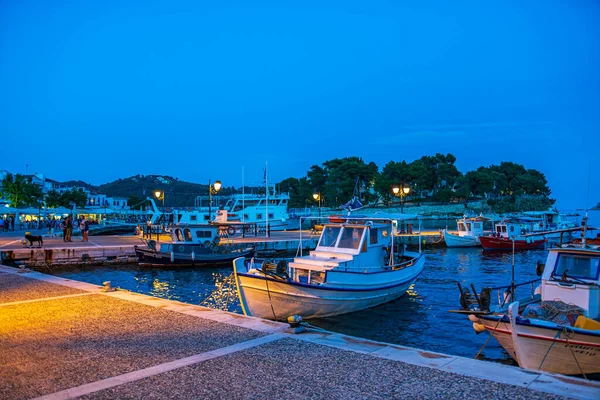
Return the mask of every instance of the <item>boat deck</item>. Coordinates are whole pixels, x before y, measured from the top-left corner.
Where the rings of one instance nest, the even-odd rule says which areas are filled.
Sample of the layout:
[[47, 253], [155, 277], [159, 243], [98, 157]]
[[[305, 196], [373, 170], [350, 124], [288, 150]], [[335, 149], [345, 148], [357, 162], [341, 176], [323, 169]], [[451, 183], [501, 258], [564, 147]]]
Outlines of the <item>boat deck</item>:
[[598, 398], [600, 383], [530, 371], [503, 365], [366, 340], [319, 330], [296, 334], [289, 332], [287, 325], [124, 291], [103, 292], [101, 287], [35, 272], [20, 273], [16, 268], [0, 266], [0, 380], [0, 398], [20, 399], [41, 398], [45, 399], [88, 398], [102, 399], [125, 398], [385, 398], [453, 398], [474, 395], [483, 398], [555, 399], [569, 397], [584, 399]]

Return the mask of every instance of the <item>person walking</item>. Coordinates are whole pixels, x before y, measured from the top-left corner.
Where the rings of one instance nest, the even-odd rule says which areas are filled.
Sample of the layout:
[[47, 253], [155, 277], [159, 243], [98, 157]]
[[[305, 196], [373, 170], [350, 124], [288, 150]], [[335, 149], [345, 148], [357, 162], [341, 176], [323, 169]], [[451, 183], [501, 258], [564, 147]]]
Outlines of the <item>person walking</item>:
[[81, 240], [84, 242], [88, 242], [89, 223], [85, 217], [85, 216], [81, 219], [80, 226], [80, 231], [81, 229], [83, 239]]
[[62, 229], [63, 233], [63, 242], [67, 242], [68, 235], [67, 234], [67, 223], [66, 218], [63, 218], [60, 223], [60, 229]]

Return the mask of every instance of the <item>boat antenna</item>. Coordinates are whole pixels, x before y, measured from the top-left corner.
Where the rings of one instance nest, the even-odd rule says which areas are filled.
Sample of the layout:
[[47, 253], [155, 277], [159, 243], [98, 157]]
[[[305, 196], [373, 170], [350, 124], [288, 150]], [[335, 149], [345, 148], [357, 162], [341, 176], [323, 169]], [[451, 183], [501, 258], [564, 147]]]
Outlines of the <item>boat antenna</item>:
[[588, 221], [589, 203], [590, 184], [591, 178], [591, 163], [589, 164], [588, 179], [588, 187], [586, 199], [586, 209], [585, 216], [583, 219], [582, 223], [583, 227], [582, 232], [582, 245], [584, 249], [586, 247], [587, 225]]
[[515, 293], [515, 240], [514, 236], [510, 239], [512, 239], [512, 258], [511, 279], [511, 303], [514, 299]]
[[245, 224], [245, 194], [244, 171], [244, 166], [242, 166], [242, 224]]

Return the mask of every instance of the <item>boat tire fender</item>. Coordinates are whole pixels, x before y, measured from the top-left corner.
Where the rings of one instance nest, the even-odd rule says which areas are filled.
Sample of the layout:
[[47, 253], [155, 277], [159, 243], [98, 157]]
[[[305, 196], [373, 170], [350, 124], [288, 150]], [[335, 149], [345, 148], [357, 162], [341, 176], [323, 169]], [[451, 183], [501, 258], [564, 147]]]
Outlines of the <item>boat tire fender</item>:
[[208, 240], [207, 240], [203, 242], [203, 246], [206, 248], [209, 248], [211, 246], [211, 242]]
[[231, 226], [227, 228], [227, 233], [230, 237], [231, 236], [235, 235], [236, 231], [235, 227]]
[[220, 242], [220, 238], [219, 236], [215, 236], [212, 241], [212, 242], [214, 245], [218, 245]]

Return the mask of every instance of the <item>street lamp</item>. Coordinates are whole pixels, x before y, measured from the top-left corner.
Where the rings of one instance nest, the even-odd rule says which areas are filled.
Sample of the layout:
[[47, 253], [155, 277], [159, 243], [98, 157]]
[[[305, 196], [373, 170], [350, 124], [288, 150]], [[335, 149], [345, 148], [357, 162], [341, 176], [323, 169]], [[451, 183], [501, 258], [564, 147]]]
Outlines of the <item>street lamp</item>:
[[162, 200], [163, 207], [162, 218], [164, 223], [166, 219], [164, 214], [165, 214], [165, 191], [155, 190], [154, 194], [157, 199], [158, 200]]
[[[395, 196], [400, 197], [401, 201], [401, 214], [403, 214], [404, 198], [409, 194], [410, 190], [410, 186], [405, 186], [404, 183], [400, 186], [402, 187], [394, 186], [392, 190]], [[404, 218], [402, 218], [401, 232], [404, 232]]]
[[208, 215], [209, 221], [210, 222], [212, 218], [212, 195], [218, 193], [222, 186], [221, 182], [219, 180], [215, 181], [214, 185], [211, 185], [211, 180], [209, 180], [209, 186], [208, 184], [209, 194], [209, 211]]
[[321, 196], [320, 192], [316, 192], [314, 193], [313, 194], [313, 199], [318, 202], [319, 211], [319, 220], [321, 217]]

